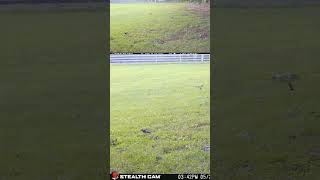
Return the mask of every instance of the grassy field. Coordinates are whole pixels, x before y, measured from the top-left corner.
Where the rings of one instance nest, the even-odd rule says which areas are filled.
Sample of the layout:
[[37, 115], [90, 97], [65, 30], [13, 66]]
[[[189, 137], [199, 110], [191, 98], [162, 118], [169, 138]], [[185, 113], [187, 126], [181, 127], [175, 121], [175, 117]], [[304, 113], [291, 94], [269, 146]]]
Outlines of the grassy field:
[[89, 12], [85, 10], [69, 11], [35, 11], [30, 10], [0, 12], [0, 20], [1, 24], [0, 33], [0, 80], [1, 84], [0, 93], [0, 140], [1, 144], [0, 153], [0, 179], [7, 180], [21, 180], [25, 179], [42, 180], [89, 180], [87, 179], [98, 180], [104, 179], [106, 155], [106, 132], [105, 134], [107, 100], [101, 97], [107, 97], [105, 46], [105, 10]]
[[[209, 64], [160, 64], [158, 65], [111, 65], [111, 125], [110, 135], [111, 143], [111, 150], [110, 154], [111, 162], [111, 170], [115, 170], [123, 173], [209, 173], [210, 150], [206, 148], [210, 143], [209, 96], [209, 83], [210, 69]], [[152, 133], [143, 133], [140, 129], [148, 129]]]
[[110, 11], [110, 37], [110, 44], [111, 52], [189, 52], [209, 52], [210, 47], [209, 40], [210, 40], [209, 33], [210, 29], [209, 18], [209, 14], [186, 8], [186, 4], [182, 3], [177, 4], [173, 3], [148, 4], [139, 3], [141, 4], [111, 4]]
[[[245, 9], [233, 8], [216, 8], [214, 16], [215, 30], [213, 39], [216, 63], [216, 71], [213, 75], [216, 89], [214, 100], [215, 113], [214, 146], [215, 161], [213, 164], [215, 169], [216, 179], [231, 180], [286, 179], [303, 180], [301, 179], [313, 180], [320, 179], [320, 106], [319, 102], [320, 96], [320, 57], [318, 32], [320, 31], [320, 23], [317, 18], [320, 14], [320, 8], [300, 8], [264, 8], [260, 9], [250, 8]], [[296, 73], [300, 78], [292, 84], [295, 88], [294, 92], [290, 92], [287, 84], [272, 80], [272, 73]]]

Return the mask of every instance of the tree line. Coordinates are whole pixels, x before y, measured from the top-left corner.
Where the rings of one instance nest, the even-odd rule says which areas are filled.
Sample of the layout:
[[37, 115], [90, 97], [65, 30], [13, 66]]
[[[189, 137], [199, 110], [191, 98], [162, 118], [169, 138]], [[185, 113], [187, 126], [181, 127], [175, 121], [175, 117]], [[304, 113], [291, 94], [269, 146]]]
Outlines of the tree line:
[[208, 3], [211, 1], [209, 0], [144, 0], [147, 2], [156, 2], [154, 3], [161, 2], [182, 2], [197, 3]]

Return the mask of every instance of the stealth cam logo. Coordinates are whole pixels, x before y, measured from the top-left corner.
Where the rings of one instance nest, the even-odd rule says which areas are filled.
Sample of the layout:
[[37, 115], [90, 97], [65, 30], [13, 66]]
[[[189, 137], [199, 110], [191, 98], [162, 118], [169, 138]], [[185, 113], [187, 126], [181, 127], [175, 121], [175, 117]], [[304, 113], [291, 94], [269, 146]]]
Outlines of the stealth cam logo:
[[114, 180], [117, 180], [119, 177], [119, 173], [115, 171], [114, 170], [111, 174], [111, 178]]

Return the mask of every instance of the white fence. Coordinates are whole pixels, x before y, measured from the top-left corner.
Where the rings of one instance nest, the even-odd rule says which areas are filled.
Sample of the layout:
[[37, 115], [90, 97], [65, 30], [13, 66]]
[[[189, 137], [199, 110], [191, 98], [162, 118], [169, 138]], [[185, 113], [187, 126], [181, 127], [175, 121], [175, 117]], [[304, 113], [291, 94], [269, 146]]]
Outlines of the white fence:
[[110, 57], [110, 63], [115, 64], [125, 64], [144, 63], [201, 63], [210, 62], [210, 54], [111, 54]]

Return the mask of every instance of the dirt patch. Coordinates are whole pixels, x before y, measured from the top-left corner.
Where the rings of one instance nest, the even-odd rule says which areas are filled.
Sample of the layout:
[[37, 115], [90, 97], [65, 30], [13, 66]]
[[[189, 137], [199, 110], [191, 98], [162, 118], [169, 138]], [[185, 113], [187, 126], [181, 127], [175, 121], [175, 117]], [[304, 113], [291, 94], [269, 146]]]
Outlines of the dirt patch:
[[170, 37], [165, 40], [167, 41], [173, 41], [181, 39], [184, 39], [184, 37], [186, 33], [186, 32], [184, 29], [183, 31], [179, 31], [175, 33], [170, 36], [168, 36]]
[[210, 151], [210, 145], [205, 145], [202, 149], [203, 151], [208, 152]]
[[186, 9], [201, 15], [204, 16], [209, 16], [210, 14], [210, 4], [208, 3], [197, 4], [195, 3], [191, 3], [186, 5]]
[[153, 42], [156, 44], [165, 44], [166, 42], [164, 40], [158, 39]]
[[208, 37], [208, 32], [205, 32], [199, 35], [199, 39], [207, 39]]
[[174, 41], [178, 40], [183, 39], [190, 34], [191, 39], [208, 39], [209, 37], [209, 28], [207, 27], [194, 27], [190, 26], [192, 27], [187, 27], [182, 30], [175, 33], [168, 37], [165, 41]]
[[198, 123], [194, 125], [194, 127], [199, 128], [205, 126], [210, 126], [210, 123]]

